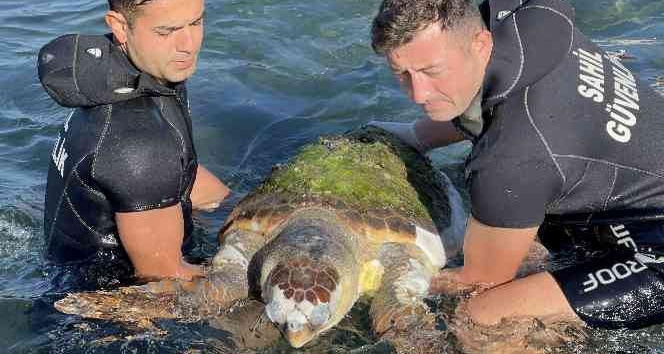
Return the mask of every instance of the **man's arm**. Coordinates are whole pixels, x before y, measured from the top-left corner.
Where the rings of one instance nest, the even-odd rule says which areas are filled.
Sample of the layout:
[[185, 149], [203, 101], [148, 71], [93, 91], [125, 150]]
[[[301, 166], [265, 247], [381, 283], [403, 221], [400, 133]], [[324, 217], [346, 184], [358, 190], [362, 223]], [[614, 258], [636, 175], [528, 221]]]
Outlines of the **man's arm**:
[[414, 130], [417, 138], [420, 141], [422, 145], [429, 147], [431, 149], [449, 145], [463, 140], [466, 138], [456, 128], [451, 121], [435, 121], [427, 117], [416, 121]]
[[430, 150], [464, 140], [465, 138], [450, 121], [434, 121], [429, 118], [422, 119], [410, 123], [375, 121], [371, 121], [367, 125], [375, 126], [392, 133], [409, 145], [415, 148], [422, 153], [426, 153]]
[[519, 267], [527, 255], [537, 233], [538, 227], [520, 229], [492, 227], [483, 224], [472, 217], [469, 220], [464, 242], [464, 266], [460, 273], [460, 281], [464, 283], [492, 283], [497, 285], [513, 280]]
[[475, 323], [486, 325], [495, 325], [505, 318], [517, 316], [545, 317], [555, 315], [569, 316], [570, 320], [579, 320], [557, 283], [550, 273], [542, 272], [514, 280], [517, 270], [529, 251], [537, 232], [537, 227], [521, 229], [500, 228], [484, 225], [472, 217], [469, 221], [464, 248], [464, 264], [463, 268], [445, 269], [432, 279], [430, 292], [453, 294], [461, 290], [472, 289], [477, 283], [491, 288], [468, 300], [467, 307], [470, 316]]
[[483, 224], [471, 216], [467, 227], [464, 242], [464, 266], [459, 268], [445, 269], [432, 279], [430, 293], [455, 293], [475, 284], [492, 287], [513, 280], [519, 267], [528, 253], [537, 232], [538, 227], [521, 229], [491, 227]]
[[181, 206], [179, 203], [170, 207], [138, 212], [116, 213], [115, 217], [120, 239], [134, 266], [136, 275], [142, 278], [150, 279], [155, 278], [179, 278], [189, 280], [193, 277], [202, 274], [202, 268], [183, 261], [181, 247], [183, 242], [184, 224]]
[[208, 211], [217, 208], [230, 192], [229, 188], [202, 165], [200, 163], [198, 166], [196, 178], [191, 195], [192, 207], [195, 209]]

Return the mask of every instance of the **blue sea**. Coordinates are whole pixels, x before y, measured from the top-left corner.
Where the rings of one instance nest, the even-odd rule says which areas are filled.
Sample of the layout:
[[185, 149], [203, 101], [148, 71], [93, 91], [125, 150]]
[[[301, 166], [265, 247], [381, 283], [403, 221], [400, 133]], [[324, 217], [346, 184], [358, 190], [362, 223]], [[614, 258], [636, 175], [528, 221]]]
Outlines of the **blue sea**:
[[[256, 186], [269, 172], [272, 165], [286, 161], [301, 145], [315, 140], [319, 135], [340, 133], [372, 120], [409, 121], [422, 117], [424, 113], [405, 98], [382, 59], [372, 53], [369, 40], [369, 25], [380, 0], [346, 0], [324, 1], [298, 0], [207, 0], [206, 35], [198, 72], [191, 78], [189, 86], [194, 122], [194, 135], [200, 160], [241, 196]], [[66, 33], [106, 33], [103, 17], [108, 5], [104, 0], [0, 0], [0, 167], [0, 341], [0, 353], [237, 353], [222, 333], [202, 323], [163, 322], [169, 334], [160, 336], [104, 321], [87, 321], [52, 311], [53, 290], [49, 285], [49, 270], [43, 267], [43, 204], [47, 167], [57, 133], [69, 111], [54, 103], [41, 88], [36, 75], [36, 52], [49, 40]], [[625, 63], [650, 85], [664, 92], [664, 61], [664, 0], [576, 0], [577, 20], [582, 29], [605, 48], [634, 57]], [[663, 327], [637, 331], [597, 332], [580, 353], [664, 353]], [[297, 352], [326, 353], [362, 352], [374, 342], [361, 315], [352, 316], [315, 346]], [[236, 201], [235, 197], [214, 213], [196, 215], [199, 256], [209, 257], [216, 252], [216, 232]], [[460, 163], [468, 147], [460, 146], [443, 152], [450, 163]], [[291, 352], [282, 342], [262, 352]]]

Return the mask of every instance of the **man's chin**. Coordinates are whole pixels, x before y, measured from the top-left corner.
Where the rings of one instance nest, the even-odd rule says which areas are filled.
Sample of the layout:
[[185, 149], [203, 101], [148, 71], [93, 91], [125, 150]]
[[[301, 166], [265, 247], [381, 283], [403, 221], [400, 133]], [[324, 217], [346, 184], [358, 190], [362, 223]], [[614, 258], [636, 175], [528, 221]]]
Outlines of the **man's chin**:
[[450, 121], [457, 117], [458, 115], [459, 114], [451, 113], [448, 111], [433, 111], [425, 110], [426, 113], [431, 120], [436, 121], [444, 122], [445, 121]]
[[167, 82], [176, 83], [181, 82], [186, 80], [192, 76], [195, 70], [195, 67], [192, 67], [192, 68], [185, 70], [169, 73], [166, 77]]

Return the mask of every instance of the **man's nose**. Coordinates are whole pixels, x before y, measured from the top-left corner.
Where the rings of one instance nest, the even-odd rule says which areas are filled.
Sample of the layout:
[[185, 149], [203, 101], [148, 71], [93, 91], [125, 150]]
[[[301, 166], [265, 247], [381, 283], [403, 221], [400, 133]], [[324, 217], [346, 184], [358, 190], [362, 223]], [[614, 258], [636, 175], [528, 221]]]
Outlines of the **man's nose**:
[[425, 104], [430, 94], [431, 88], [426, 77], [420, 73], [414, 72], [409, 75], [410, 79], [410, 86], [409, 91], [411, 98], [414, 102], [418, 104]]
[[176, 50], [179, 52], [193, 53], [195, 50], [194, 46], [194, 42], [192, 30], [190, 25], [179, 30], [175, 34], [175, 40]]

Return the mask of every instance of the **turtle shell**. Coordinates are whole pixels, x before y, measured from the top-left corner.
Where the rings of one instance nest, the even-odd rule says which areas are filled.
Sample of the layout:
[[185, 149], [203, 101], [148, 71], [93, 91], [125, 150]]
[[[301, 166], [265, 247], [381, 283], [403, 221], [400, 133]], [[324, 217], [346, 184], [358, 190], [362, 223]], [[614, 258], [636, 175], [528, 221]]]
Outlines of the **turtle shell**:
[[320, 138], [318, 142], [306, 146], [287, 164], [274, 168], [272, 173], [257, 189], [238, 204], [222, 229], [222, 234], [232, 228], [247, 229], [268, 235], [285, 220], [297, 211], [312, 208], [321, 208], [336, 212], [339, 218], [359, 234], [389, 242], [413, 241], [416, 226], [434, 233], [449, 226], [449, 208], [443, 180], [431, 164], [430, 160], [392, 135], [378, 128], [364, 127], [341, 136], [329, 138]]

